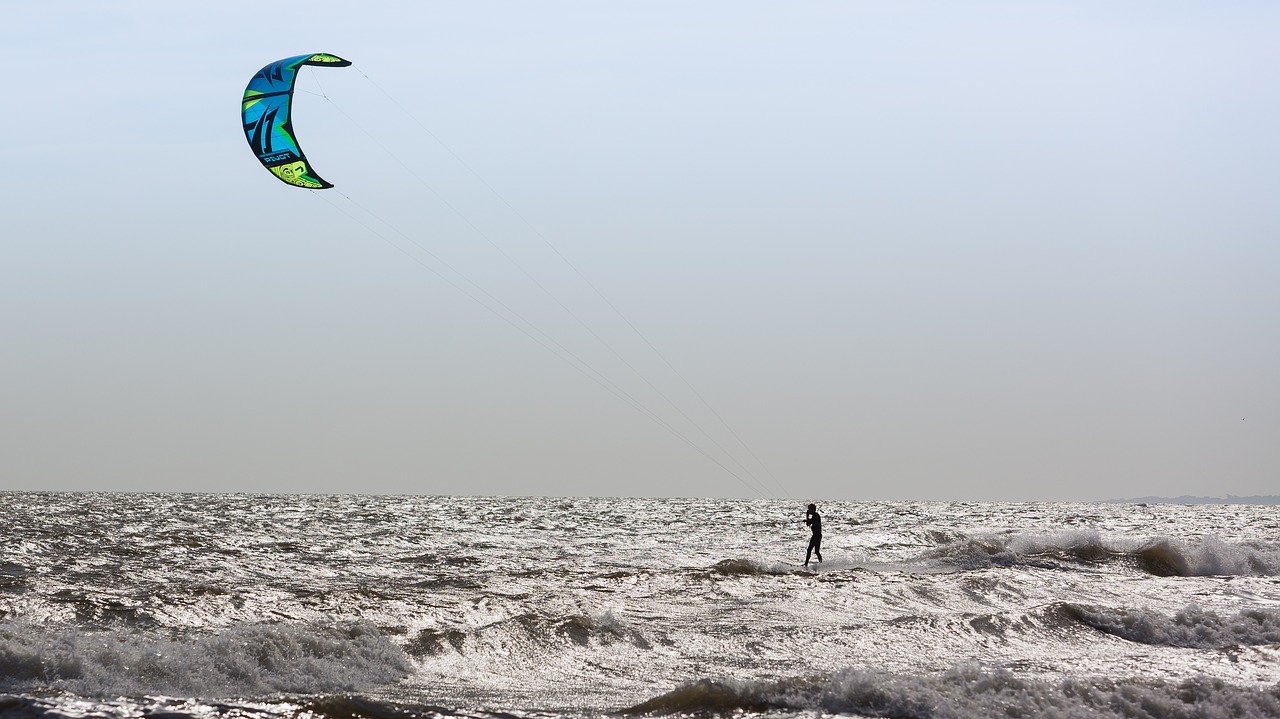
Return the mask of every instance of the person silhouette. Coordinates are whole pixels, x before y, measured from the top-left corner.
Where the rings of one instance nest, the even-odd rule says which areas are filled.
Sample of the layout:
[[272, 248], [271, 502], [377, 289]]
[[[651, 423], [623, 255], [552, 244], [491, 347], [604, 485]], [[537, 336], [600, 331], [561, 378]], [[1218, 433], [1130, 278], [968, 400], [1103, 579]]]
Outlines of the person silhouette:
[[822, 558], [820, 550], [822, 537], [821, 518], [816, 508], [816, 505], [811, 503], [807, 508], [805, 522], [811, 528], [812, 534], [807, 548], [804, 566], [808, 566], [811, 554], [816, 555], [818, 562], [822, 562]]

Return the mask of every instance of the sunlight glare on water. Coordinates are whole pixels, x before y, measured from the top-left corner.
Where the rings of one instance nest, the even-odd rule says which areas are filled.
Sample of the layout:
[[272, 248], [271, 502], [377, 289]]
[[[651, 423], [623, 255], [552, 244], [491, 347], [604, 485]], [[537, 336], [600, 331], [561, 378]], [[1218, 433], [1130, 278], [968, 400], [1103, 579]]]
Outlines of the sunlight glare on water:
[[661, 715], [738, 710], [779, 715], [814, 709], [852, 715], [908, 713], [911, 706], [948, 707], [940, 716], [981, 716], [1014, 700], [1028, 712], [1109, 712], [1117, 692], [1172, 707], [1244, 706], [1242, 716], [1276, 716], [1280, 702], [1280, 524], [1273, 506], [818, 502], [824, 524], [823, 563], [804, 569], [803, 504], [761, 500], [6, 493], [0, 506], [4, 534], [0, 564], [0, 710], [37, 715], [162, 711], [193, 715], [288, 716], [337, 716], [374, 710], [477, 715], [493, 712], [595, 715], [628, 707]]

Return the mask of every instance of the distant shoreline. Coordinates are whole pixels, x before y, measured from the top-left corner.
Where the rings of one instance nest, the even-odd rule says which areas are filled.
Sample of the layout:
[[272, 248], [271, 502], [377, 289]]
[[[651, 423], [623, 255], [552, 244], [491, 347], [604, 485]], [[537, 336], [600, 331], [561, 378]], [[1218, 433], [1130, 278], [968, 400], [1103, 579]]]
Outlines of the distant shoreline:
[[1280, 496], [1275, 495], [1255, 496], [1238, 496], [1228, 495], [1224, 498], [1215, 497], [1182, 495], [1178, 497], [1164, 497], [1150, 496], [1127, 499], [1116, 499], [1104, 500], [1104, 503], [1155, 504], [1245, 504], [1268, 505], [1280, 504]]

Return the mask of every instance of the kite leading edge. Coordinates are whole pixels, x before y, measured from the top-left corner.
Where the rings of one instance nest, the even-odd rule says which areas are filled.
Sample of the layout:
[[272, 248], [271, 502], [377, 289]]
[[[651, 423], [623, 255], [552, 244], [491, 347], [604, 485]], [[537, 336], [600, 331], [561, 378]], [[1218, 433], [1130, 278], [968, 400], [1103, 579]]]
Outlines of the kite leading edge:
[[290, 117], [297, 70], [306, 65], [329, 67], [348, 67], [351, 62], [331, 54], [317, 53], [286, 58], [268, 64], [253, 76], [246, 88], [242, 102], [242, 119], [247, 141], [264, 167], [285, 183], [308, 189], [326, 189], [334, 186], [320, 177], [310, 166], [295, 139]]

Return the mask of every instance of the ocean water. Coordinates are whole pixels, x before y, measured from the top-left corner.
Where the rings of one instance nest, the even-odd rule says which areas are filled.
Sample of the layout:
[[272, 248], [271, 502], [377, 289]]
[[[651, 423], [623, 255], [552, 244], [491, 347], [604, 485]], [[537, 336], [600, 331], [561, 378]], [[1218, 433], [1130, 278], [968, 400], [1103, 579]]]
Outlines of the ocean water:
[[566, 717], [698, 715], [952, 717], [1280, 717], [1280, 506], [818, 502], [824, 518], [824, 563], [800, 568], [808, 538], [800, 502], [738, 500], [130, 494], [0, 493], [0, 713], [9, 716], [298, 717]]

